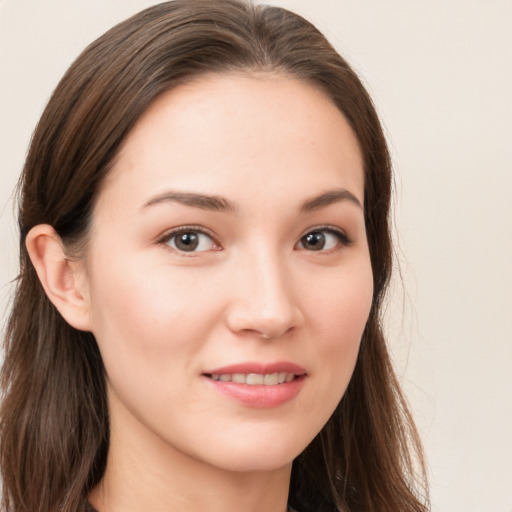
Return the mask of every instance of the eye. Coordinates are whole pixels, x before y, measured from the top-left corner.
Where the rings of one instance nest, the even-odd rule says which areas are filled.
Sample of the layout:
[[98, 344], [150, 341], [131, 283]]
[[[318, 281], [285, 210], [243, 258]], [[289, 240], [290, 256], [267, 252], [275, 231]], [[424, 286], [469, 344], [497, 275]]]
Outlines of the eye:
[[339, 246], [345, 246], [350, 245], [351, 242], [343, 232], [332, 229], [317, 229], [307, 233], [301, 237], [298, 243], [298, 248], [310, 251], [327, 251], [335, 248]]
[[164, 239], [161, 242], [167, 245], [171, 248], [179, 252], [189, 252], [187, 253], [200, 252], [214, 250], [220, 250], [220, 248], [211, 236], [197, 229], [189, 228], [182, 228], [166, 235]]

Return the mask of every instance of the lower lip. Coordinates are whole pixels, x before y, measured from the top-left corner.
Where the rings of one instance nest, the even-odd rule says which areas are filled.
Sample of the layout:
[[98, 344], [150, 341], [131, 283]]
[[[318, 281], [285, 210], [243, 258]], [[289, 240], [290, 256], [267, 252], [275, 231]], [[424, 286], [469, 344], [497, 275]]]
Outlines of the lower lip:
[[255, 408], [274, 408], [284, 404], [290, 401], [297, 396], [301, 389], [305, 379], [305, 375], [294, 378], [294, 380], [288, 383], [273, 385], [252, 385], [229, 382], [215, 381], [209, 377], [205, 377], [217, 390], [240, 403], [247, 406]]

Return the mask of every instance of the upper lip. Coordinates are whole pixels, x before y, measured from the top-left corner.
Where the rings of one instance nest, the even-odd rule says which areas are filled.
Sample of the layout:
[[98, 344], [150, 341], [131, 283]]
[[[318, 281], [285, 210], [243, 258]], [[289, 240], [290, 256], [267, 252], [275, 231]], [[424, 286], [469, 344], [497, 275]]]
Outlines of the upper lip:
[[305, 368], [295, 363], [284, 361], [277, 362], [268, 363], [258, 362], [246, 362], [210, 369], [202, 373], [205, 374], [259, 374], [288, 373], [292, 373], [296, 375], [304, 375], [306, 372]]

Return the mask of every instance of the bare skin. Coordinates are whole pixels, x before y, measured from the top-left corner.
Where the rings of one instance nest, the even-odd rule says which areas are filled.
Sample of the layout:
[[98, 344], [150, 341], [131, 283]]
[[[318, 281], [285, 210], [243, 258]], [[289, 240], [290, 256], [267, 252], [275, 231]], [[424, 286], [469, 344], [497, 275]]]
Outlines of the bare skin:
[[[66, 261], [60, 240], [50, 226], [36, 226], [26, 242], [47, 293], [70, 324], [95, 334], [106, 367], [111, 424], [111, 441], [105, 477], [89, 498], [100, 512], [180, 511], [187, 512], [285, 512], [292, 462], [322, 428], [343, 395], [352, 374], [372, 298], [372, 275], [364, 222], [364, 170], [358, 144], [345, 118], [324, 94], [304, 82], [279, 75], [213, 75], [170, 91], [151, 106], [129, 135], [109, 176], [103, 185], [95, 207], [88, 251], [80, 262]], [[264, 368], [259, 372], [272, 382], [282, 365], [293, 383], [269, 384], [274, 390], [252, 387], [249, 398], [238, 391], [249, 384], [226, 384], [213, 378], [213, 370], [239, 364]]]

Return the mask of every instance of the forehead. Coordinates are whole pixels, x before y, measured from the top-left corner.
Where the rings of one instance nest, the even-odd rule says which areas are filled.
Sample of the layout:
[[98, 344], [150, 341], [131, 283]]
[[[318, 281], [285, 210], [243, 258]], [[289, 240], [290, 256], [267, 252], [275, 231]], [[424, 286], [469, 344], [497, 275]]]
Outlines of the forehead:
[[333, 186], [332, 180], [338, 178], [340, 186], [351, 187], [362, 204], [364, 183], [362, 159], [357, 139], [343, 115], [326, 94], [307, 82], [285, 76], [262, 74], [257, 76], [237, 75], [210, 75], [173, 89], [158, 98], [141, 117], [124, 142], [113, 169], [107, 179], [104, 189], [132, 183], [140, 196], [161, 191], [168, 187], [226, 194], [257, 189], [269, 184], [292, 192], [294, 183], [305, 185], [314, 178], [319, 188]]

